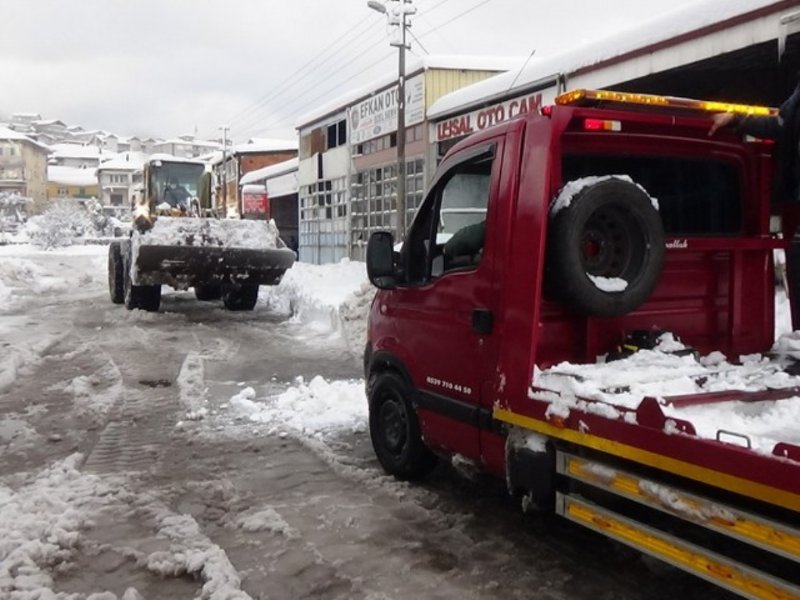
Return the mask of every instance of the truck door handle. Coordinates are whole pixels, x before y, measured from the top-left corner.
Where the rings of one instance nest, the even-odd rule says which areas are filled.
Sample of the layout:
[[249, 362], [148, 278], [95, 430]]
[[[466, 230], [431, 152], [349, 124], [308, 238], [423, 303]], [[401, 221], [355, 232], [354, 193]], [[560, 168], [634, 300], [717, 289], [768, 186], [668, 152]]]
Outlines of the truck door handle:
[[477, 308], [472, 311], [472, 327], [475, 332], [481, 335], [487, 335], [491, 333], [493, 328], [493, 315], [491, 311], [485, 308]]

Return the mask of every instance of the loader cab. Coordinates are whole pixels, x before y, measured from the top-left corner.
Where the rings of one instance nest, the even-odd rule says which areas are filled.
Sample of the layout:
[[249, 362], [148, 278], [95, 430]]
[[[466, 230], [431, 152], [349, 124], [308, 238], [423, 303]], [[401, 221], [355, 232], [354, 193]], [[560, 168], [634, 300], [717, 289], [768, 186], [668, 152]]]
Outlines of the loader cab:
[[193, 210], [193, 200], [197, 199], [200, 194], [201, 180], [205, 171], [205, 164], [197, 162], [159, 159], [154, 159], [144, 166], [144, 179], [146, 183], [147, 197], [151, 210], [168, 214], [187, 214]]

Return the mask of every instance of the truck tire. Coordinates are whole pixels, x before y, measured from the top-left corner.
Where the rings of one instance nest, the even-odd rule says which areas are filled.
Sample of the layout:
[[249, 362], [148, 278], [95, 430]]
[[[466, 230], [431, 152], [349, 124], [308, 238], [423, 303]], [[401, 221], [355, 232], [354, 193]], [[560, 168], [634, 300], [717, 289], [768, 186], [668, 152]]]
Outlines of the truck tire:
[[[610, 178], [584, 188], [576, 194], [567, 207], [552, 215], [548, 233], [546, 285], [549, 294], [579, 313], [595, 316], [619, 316], [635, 310], [649, 297], [659, 280], [663, 264], [665, 248], [663, 224], [659, 214], [648, 194], [638, 186], [622, 179]], [[625, 289], [614, 289], [613, 285], [601, 285], [589, 277], [625, 280]]]
[[108, 257], [108, 282], [110, 299], [115, 304], [122, 304], [124, 301], [124, 273], [123, 262], [120, 245], [112, 242], [109, 246]]
[[425, 446], [421, 436], [417, 414], [410, 401], [411, 391], [409, 386], [403, 378], [394, 372], [388, 371], [377, 375], [369, 387], [369, 421], [371, 441], [376, 455], [381, 465], [386, 472], [402, 480], [417, 480], [425, 476], [436, 466], [437, 457]]
[[222, 297], [225, 308], [232, 311], [249, 311], [253, 310], [256, 304], [258, 296], [258, 284], [242, 284], [237, 286], [231, 285], [222, 286]]
[[222, 289], [220, 285], [197, 285], [193, 287], [196, 299], [200, 301], [210, 301], [219, 300], [222, 296]]
[[129, 267], [126, 262], [124, 270], [124, 302], [125, 306], [128, 310], [139, 309], [151, 312], [156, 312], [160, 309], [161, 291], [161, 285], [139, 286], [133, 285], [131, 280]]

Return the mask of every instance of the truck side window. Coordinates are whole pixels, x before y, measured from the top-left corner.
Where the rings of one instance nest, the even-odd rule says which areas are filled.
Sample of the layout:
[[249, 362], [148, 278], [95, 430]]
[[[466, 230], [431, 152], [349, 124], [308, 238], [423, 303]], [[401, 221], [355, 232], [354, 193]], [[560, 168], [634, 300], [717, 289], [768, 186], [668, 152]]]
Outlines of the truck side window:
[[484, 155], [479, 158], [456, 166], [441, 179], [419, 211], [408, 237], [407, 260], [407, 281], [412, 284], [438, 277], [448, 271], [456, 269], [475, 269], [482, 256], [491, 177], [492, 160]]

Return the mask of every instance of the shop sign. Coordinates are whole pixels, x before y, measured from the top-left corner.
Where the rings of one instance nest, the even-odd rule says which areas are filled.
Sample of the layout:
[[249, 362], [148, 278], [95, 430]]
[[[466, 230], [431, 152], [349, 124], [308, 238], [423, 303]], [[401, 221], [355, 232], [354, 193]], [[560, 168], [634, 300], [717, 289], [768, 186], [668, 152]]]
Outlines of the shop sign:
[[[375, 95], [351, 107], [349, 111], [350, 143], [356, 145], [371, 139], [382, 136], [397, 130], [398, 102], [398, 86], [394, 86]], [[405, 117], [406, 127], [410, 127], [423, 121], [425, 116], [424, 95], [424, 74], [420, 74], [407, 81], [405, 85], [406, 99], [406, 113]]]
[[540, 92], [531, 95], [513, 99], [479, 110], [445, 120], [436, 124], [434, 141], [439, 142], [473, 133], [487, 128], [515, 117], [519, 115], [538, 110], [542, 104], [542, 96]]

